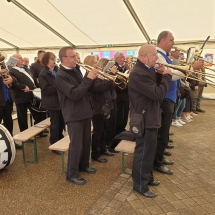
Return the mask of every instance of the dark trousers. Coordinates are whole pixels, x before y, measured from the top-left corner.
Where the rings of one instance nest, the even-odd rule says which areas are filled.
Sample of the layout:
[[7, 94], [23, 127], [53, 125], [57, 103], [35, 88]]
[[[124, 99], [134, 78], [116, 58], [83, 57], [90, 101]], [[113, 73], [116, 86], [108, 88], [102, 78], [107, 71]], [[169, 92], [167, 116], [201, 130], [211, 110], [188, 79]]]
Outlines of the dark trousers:
[[28, 128], [28, 124], [27, 109], [29, 109], [34, 120], [34, 124], [36, 124], [40, 122], [41, 120], [42, 122], [42, 116], [41, 118], [42, 114], [39, 112], [37, 112], [31, 109], [31, 105], [30, 101], [25, 103], [20, 104], [16, 104], [17, 112], [18, 121], [19, 127], [21, 132], [27, 129]]
[[90, 145], [91, 147], [91, 118], [87, 118], [87, 119], [69, 122], [67, 123], [69, 138], [70, 136], [70, 142], [68, 154], [67, 173], [67, 178], [71, 179], [79, 177], [79, 169], [84, 169], [89, 167]]
[[103, 142], [104, 140], [105, 144], [105, 145], [110, 146], [115, 136], [116, 124], [116, 102], [114, 102], [113, 105], [113, 109], [111, 109], [110, 118], [106, 120], [104, 128]]
[[140, 192], [145, 192], [149, 190], [148, 187], [149, 182], [154, 180], [152, 174], [154, 159], [156, 151], [157, 141], [157, 135], [158, 129], [145, 129], [144, 135], [140, 138], [136, 138], [136, 145], [134, 153], [133, 163], [132, 172], [133, 185], [134, 189]]
[[104, 116], [103, 114], [99, 114], [97, 115], [93, 115], [92, 120], [93, 126], [92, 143], [92, 148], [91, 157], [92, 159], [96, 159], [100, 157], [102, 152], [106, 152], [105, 142], [103, 141], [104, 125], [105, 125]]
[[0, 121], [1, 123], [3, 119], [4, 123], [5, 124], [3, 124], [13, 137], [13, 123], [12, 116], [13, 106], [13, 102], [6, 102], [5, 106], [0, 106]]
[[[128, 120], [129, 106], [129, 102], [127, 101], [117, 101], [117, 110], [116, 123], [116, 127], [115, 136], [122, 132], [126, 130], [126, 128], [125, 130]], [[118, 145], [121, 140], [115, 139], [114, 139], [111, 144], [111, 148], [115, 148]]]
[[169, 100], [165, 99], [164, 98], [163, 104], [161, 116], [161, 126], [158, 131], [158, 137], [156, 154], [155, 159], [154, 165], [157, 167], [163, 166], [163, 162], [162, 161], [164, 154], [165, 149], [168, 143], [169, 137], [169, 132], [173, 114], [174, 113], [175, 103]]
[[50, 144], [53, 144], [64, 137], [63, 132], [63, 131], [65, 128], [65, 124], [61, 110], [48, 110], [48, 111], [50, 118], [50, 123], [51, 121], [50, 128]]

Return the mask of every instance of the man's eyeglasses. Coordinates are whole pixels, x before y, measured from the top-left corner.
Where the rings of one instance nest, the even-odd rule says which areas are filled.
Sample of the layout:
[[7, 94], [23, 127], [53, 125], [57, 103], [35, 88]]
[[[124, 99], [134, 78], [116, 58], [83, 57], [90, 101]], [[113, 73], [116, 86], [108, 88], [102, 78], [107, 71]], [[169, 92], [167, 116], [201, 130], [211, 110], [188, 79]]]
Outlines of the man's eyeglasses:
[[150, 56], [150, 55], [155, 57], [159, 54], [158, 53], [155, 53], [151, 54], [145, 54], [149, 56]]
[[72, 55], [74, 56], [64, 56], [66, 57], [73, 58], [73, 59], [77, 57], [77, 55]]

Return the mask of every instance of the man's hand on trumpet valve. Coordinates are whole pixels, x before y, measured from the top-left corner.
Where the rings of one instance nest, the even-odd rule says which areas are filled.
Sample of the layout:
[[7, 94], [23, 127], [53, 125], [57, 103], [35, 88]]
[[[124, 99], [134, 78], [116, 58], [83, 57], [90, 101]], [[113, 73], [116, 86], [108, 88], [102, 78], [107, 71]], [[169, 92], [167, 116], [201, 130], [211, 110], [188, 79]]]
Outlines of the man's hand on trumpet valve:
[[198, 60], [200, 61], [197, 61], [192, 64], [193, 70], [199, 70], [203, 67], [204, 63], [204, 61], [202, 60]]
[[163, 74], [163, 73], [165, 69], [165, 68], [162, 64], [156, 63], [154, 67], [158, 73]]
[[4, 84], [7, 85], [11, 84], [13, 81], [12, 77], [9, 75], [8, 74], [7, 78], [3, 79]]
[[198, 90], [198, 86], [195, 86], [194, 90], [195, 89], [196, 92]]
[[110, 73], [116, 74], [117, 72], [117, 67], [115, 66], [113, 66], [110, 71], [112, 72]]
[[87, 77], [93, 80], [97, 78], [98, 77], [98, 73], [96, 69], [92, 69], [88, 74]]
[[166, 74], [168, 74], [172, 76], [173, 74], [171, 70], [172, 69], [167, 68], [169, 69], [165, 69], [163, 73], [163, 75]]

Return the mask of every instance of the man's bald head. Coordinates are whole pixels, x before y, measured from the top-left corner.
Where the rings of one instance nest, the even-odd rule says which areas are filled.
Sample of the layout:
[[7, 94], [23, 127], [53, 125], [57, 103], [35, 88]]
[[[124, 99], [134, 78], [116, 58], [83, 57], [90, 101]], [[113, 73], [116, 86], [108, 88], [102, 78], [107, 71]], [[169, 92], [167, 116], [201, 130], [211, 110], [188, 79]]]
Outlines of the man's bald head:
[[156, 48], [152, 45], [147, 44], [142, 46], [141, 47], [139, 50], [138, 54], [138, 58], [141, 62], [150, 67], [154, 67], [156, 62], [158, 58], [157, 56], [157, 52]]
[[23, 59], [21, 55], [19, 54], [15, 54], [11, 56], [19, 60], [16, 65], [16, 66], [21, 67], [23, 66]]
[[139, 50], [138, 54], [138, 58], [142, 55], [146, 54], [151, 53], [154, 51], [156, 52], [156, 50], [154, 46], [149, 44], [148, 44], [141, 46], [141, 48]]

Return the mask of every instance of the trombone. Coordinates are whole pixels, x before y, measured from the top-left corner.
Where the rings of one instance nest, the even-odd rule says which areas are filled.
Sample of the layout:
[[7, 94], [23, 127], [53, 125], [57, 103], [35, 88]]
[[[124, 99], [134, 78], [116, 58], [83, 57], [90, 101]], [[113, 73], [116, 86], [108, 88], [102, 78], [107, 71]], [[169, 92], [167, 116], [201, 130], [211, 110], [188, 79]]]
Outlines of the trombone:
[[[126, 86], [118, 77], [114, 75], [110, 75], [106, 73], [102, 72], [102, 71], [97, 69], [97, 71], [100, 77], [106, 80], [111, 81], [117, 85], [120, 89], [125, 89], [126, 87]], [[80, 66], [88, 72], [89, 72], [93, 69], [95, 69], [95, 68], [89, 65], [78, 63], [76, 63]]]
[[[177, 74], [176, 75], [183, 78], [186, 78], [194, 80], [205, 83], [207, 83], [207, 84], [212, 86], [215, 87], [215, 83], [212, 83], [211, 81], [211, 83], [201, 80], [197, 78], [191, 77], [189, 76], [188, 78], [188, 74], [190, 73], [192, 77], [192, 73], [201, 74], [203, 76], [207, 76], [209, 75], [207, 74], [203, 74], [205, 73], [193, 71], [189, 69], [190, 67], [189, 65], [181, 66], [169, 64], [161, 63], [155, 63], [158, 64], [174, 69], [181, 71], [183, 73], [184, 73], [185, 76]], [[211, 75], [212, 76], [208, 76], [210, 77], [215, 78], [215, 76]], [[173, 74], [175, 74], [174, 71]]]

